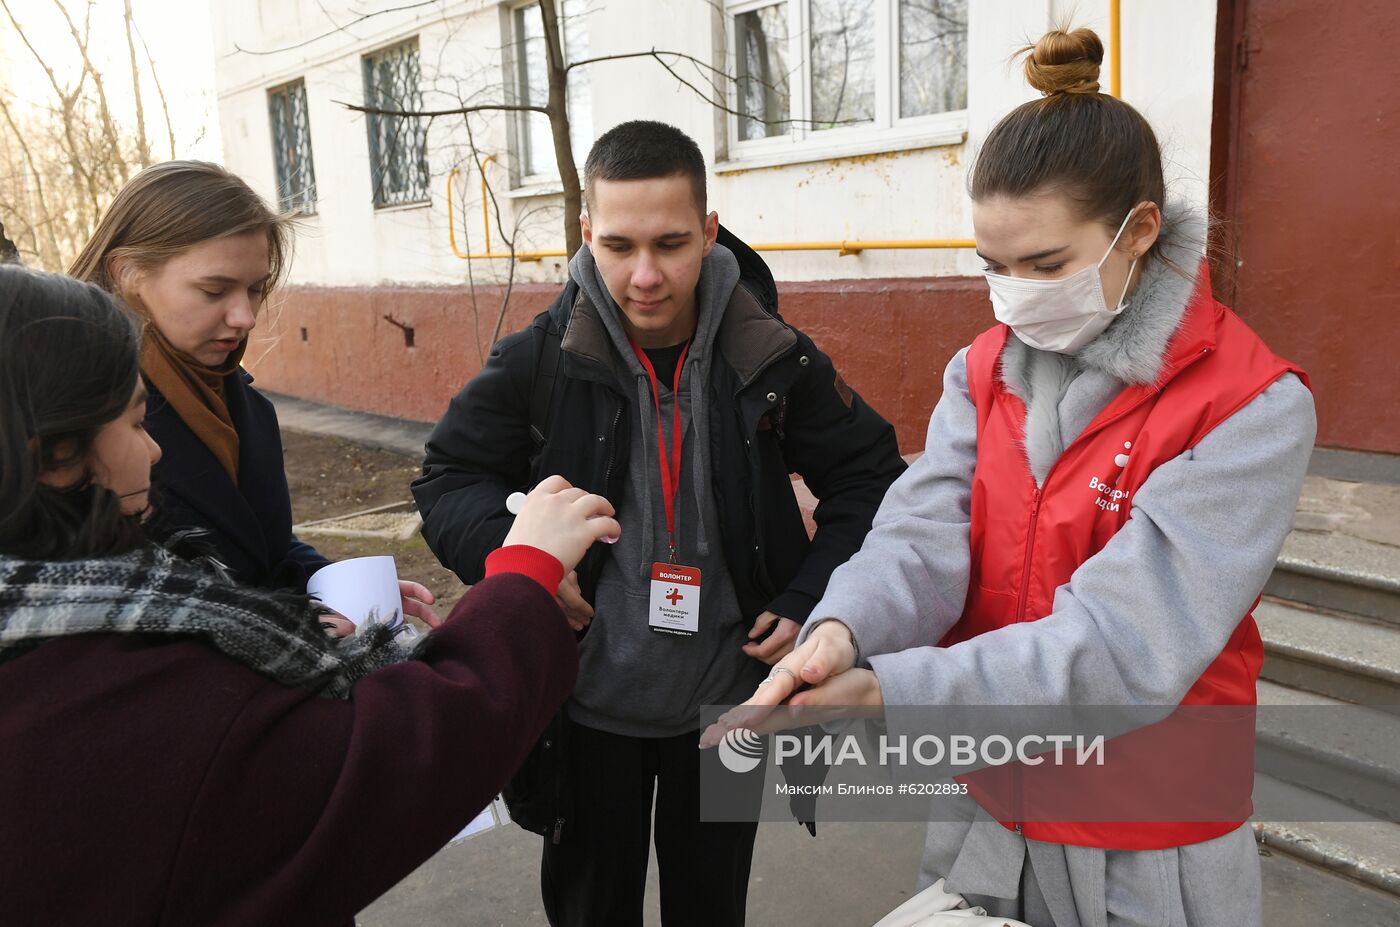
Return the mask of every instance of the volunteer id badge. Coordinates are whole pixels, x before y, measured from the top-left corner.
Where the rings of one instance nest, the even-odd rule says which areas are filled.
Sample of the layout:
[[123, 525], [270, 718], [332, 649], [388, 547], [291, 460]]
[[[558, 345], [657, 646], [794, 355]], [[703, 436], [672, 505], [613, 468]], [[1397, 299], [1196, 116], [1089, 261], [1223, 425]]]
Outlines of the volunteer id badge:
[[662, 562], [655, 562], [652, 568], [649, 616], [649, 626], [654, 631], [684, 636], [691, 636], [698, 632], [699, 611], [701, 587], [701, 571], [697, 568]]

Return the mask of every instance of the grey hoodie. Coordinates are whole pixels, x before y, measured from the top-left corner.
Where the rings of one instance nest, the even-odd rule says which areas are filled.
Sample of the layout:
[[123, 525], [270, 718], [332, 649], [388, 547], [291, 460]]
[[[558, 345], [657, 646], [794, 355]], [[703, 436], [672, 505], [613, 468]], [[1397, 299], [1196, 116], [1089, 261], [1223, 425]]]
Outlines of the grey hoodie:
[[[740, 275], [737, 261], [729, 250], [717, 244], [703, 263], [697, 287], [697, 327], [682, 370], [679, 404], [685, 429], [675, 515], [678, 562], [702, 570], [699, 633], [685, 638], [649, 629], [650, 566], [669, 557], [657, 445], [657, 425], [649, 378], [630, 346], [616, 302], [611, 297], [588, 248], [581, 248], [571, 261], [570, 272], [608, 331], [615, 374], [628, 393], [628, 413], [632, 420], [628, 473], [621, 498], [613, 499], [623, 533], [603, 567], [594, 603], [595, 617], [580, 644], [579, 679], [568, 708], [571, 717], [586, 726], [630, 737], [668, 737], [697, 729], [701, 704], [726, 704], [743, 699], [768, 669], [742, 652], [748, 633], [721, 549], [708, 539], [720, 537], [710, 478], [710, 371], [714, 356], [716, 334]], [[668, 437], [673, 433], [671, 384], [659, 384], [661, 417]]]
[[[851, 628], [862, 656], [878, 678], [886, 705], [1176, 705], [1224, 644], [1265, 583], [1291, 525], [1317, 426], [1312, 396], [1296, 376], [1286, 374], [1181, 456], [1158, 467], [1136, 495], [1130, 520], [1055, 593], [1052, 612], [1039, 620], [999, 629], [948, 648], [934, 646], [961, 616], [969, 582], [971, 482], [976, 461], [976, 412], [968, 391], [965, 348], [947, 365], [942, 396], [932, 415], [925, 452], [890, 489], [858, 554], [837, 570], [803, 630], [803, 638], [824, 619], [839, 618]], [[1129, 307], [1093, 342], [1071, 359], [1032, 349], [1011, 337], [1000, 361], [1003, 381], [1027, 402], [1026, 463], [1039, 484], [1058, 455], [1127, 383], [1152, 383], [1194, 285], [1204, 240], [1204, 220], [1178, 208], [1167, 211], [1162, 250], [1186, 276], [1158, 261], [1146, 269]], [[920, 883], [925, 886], [956, 867], [952, 890], [1002, 897], [1015, 895], [1026, 842], [983, 816], [976, 824], [931, 824]]]

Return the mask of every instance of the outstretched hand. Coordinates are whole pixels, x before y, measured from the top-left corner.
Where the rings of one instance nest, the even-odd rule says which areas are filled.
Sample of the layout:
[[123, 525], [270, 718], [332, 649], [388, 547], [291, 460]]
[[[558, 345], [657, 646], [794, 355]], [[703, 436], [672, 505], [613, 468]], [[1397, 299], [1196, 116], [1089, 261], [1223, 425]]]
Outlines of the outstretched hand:
[[593, 543], [599, 540], [615, 539], [621, 534], [612, 504], [603, 497], [572, 486], [562, 476], [552, 475], [543, 480], [528, 494], [504, 541], [505, 546], [520, 544], [532, 546], [553, 556], [560, 561], [566, 573], [573, 571]]
[[784, 704], [796, 706], [883, 706], [883, 701], [875, 674], [867, 670], [854, 671], [855, 648], [849, 627], [837, 620], [827, 620], [818, 625], [803, 643], [776, 664], [770, 674], [746, 702], [727, 713], [702, 733], [700, 745], [704, 747], [716, 746], [728, 730], [741, 727], [762, 732], [762, 726], [774, 708]]

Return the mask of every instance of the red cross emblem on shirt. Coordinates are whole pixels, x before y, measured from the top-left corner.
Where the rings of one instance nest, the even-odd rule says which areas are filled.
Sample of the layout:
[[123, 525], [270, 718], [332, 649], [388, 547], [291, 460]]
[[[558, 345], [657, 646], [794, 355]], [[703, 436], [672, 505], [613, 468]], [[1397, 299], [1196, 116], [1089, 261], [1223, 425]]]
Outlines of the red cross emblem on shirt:
[[681, 599], [685, 598], [683, 594], [679, 593], [678, 589], [674, 588], [665, 596], [671, 603], [674, 607]]

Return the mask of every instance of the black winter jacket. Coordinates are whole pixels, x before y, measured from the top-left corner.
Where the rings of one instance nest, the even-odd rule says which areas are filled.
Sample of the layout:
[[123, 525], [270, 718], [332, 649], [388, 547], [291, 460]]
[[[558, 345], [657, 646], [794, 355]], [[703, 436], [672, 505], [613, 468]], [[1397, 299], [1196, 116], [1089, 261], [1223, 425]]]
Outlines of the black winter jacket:
[[[829, 359], [803, 334], [782, 321], [776, 310], [776, 287], [765, 263], [750, 249], [722, 228], [720, 241], [738, 257], [742, 275], [718, 332], [710, 385], [712, 478], [725, 556], [745, 619], [767, 610], [802, 623], [822, 595], [832, 571], [859, 550], [886, 489], [904, 469], [893, 427], [842, 382]], [[429, 438], [423, 473], [412, 485], [429, 548], [467, 584], [482, 578], [485, 557], [501, 544], [513, 520], [505, 506], [507, 496], [555, 473], [591, 492], [618, 499], [629, 453], [628, 393], [616, 377], [598, 310], [571, 280], [554, 303], [525, 329], [499, 341], [482, 371], [457, 394]], [[535, 382], [547, 338], [558, 338], [561, 362], [546, 425], [530, 421]], [[818, 498], [815, 535], [810, 541], [790, 482], [795, 471]], [[592, 603], [607, 546], [595, 544], [577, 570], [583, 595]], [[543, 445], [531, 438], [531, 424], [547, 431]]]
[[247, 585], [304, 592], [310, 575], [330, 562], [292, 533], [292, 514], [279, 426], [273, 403], [252, 387], [253, 377], [241, 368], [224, 378], [224, 398], [239, 438], [239, 479], [235, 486], [214, 455], [151, 384], [145, 428], [162, 448], [162, 459], [152, 468], [153, 504], [158, 526], [165, 530], [197, 529], [206, 532], [200, 539], [229, 570], [235, 581]]

